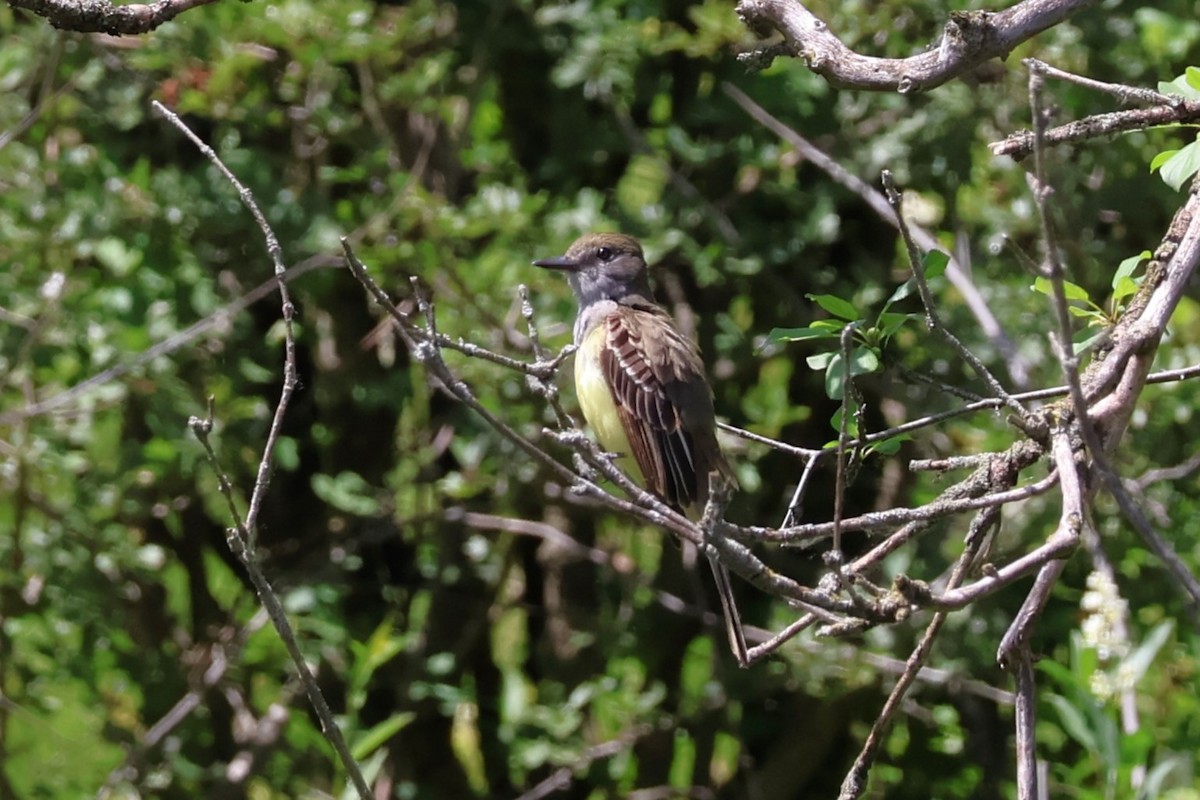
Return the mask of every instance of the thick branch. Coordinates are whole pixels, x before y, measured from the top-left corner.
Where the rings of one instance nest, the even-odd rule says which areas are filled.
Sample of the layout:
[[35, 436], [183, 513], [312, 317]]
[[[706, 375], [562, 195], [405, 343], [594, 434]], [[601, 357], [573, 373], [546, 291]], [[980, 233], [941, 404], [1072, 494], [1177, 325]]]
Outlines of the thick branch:
[[143, 34], [153, 30], [191, 8], [212, 3], [217, 0], [157, 0], [151, 3], [114, 6], [109, 0], [7, 0], [12, 7], [27, 10], [45, 18], [55, 27], [64, 30], [85, 33], [103, 33], [117, 36]]
[[906, 93], [927, 91], [967, 72], [993, 58], [1005, 58], [1019, 44], [1062, 21], [1075, 12], [1092, 4], [1093, 0], [1027, 0], [1000, 12], [975, 11], [951, 12], [939, 45], [917, 55], [901, 59], [864, 56], [850, 49], [837, 38], [827, 25], [798, 0], [741, 0], [736, 9], [747, 26], [761, 34], [773, 29], [782, 33], [792, 54], [803, 58], [811, 69], [838, 87]]

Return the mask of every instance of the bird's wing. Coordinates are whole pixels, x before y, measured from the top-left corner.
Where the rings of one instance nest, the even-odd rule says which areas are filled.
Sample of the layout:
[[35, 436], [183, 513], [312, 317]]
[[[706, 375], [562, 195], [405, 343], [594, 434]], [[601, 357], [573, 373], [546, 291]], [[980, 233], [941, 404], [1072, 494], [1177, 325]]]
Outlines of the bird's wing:
[[697, 436], [713, 435], [697, 428], [706, 424], [712, 428], [712, 402], [699, 354], [694, 344], [679, 332], [667, 314], [659, 309], [622, 306], [604, 320], [607, 346], [601, 348], [600, 361], [634, 457], [650, 491], [681, 510], [706, 497], [708, 457], [697, 449]]

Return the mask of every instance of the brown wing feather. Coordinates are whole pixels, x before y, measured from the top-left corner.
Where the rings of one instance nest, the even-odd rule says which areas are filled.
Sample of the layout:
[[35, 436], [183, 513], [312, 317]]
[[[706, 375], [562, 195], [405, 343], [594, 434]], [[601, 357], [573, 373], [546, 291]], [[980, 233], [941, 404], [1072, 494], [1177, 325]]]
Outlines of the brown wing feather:
[[727, 472], [715, 441], [712, 402], [697, 349], [675, 327], [668, 314], [656, 308], [623, 307], [605, 319], [607, 346], [601, 349], [600, 360], [635, 459], [644, 477], [647, 489], [681, 510], [707, 499], [709, 469], [716, 467]]

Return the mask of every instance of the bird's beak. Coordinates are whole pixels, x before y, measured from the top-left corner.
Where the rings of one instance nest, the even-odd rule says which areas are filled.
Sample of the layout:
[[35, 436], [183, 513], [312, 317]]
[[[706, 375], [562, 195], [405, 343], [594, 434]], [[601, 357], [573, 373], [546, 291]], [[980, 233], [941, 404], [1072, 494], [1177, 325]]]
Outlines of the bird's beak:
[[533, 261], [533, 265], [545, 268], [571, 272], [578, 270], [581, 265], [579, 261], [565, 256], [560, 256], [546, 259], [540, 259]]

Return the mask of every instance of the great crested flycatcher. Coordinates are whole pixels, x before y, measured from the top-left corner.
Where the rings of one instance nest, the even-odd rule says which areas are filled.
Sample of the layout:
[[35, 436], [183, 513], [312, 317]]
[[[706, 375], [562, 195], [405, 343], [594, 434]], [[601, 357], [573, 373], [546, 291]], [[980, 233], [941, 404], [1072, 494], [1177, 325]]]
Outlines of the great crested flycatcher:
[[[713, 398], [697, 346], [679, 331], [670, 315], [653, 298], [643, 251], [637, 239], [618, 233], [591, 233], [578, 238], [563, 256], [533, 261], [536, 266], [564, 271], [577, 299], [578, 313], [574, 326], [576, 391], [581, 409], [603, 448], [620, 456], [617, 464], [670, 506], [694, 519], [704, 510], [714, 479], [736, 485], [735, 477], [717, 442]], [[710, 555], [730, 642], [739, 663], [746, 664], [746, 647], [725, 567]]]

